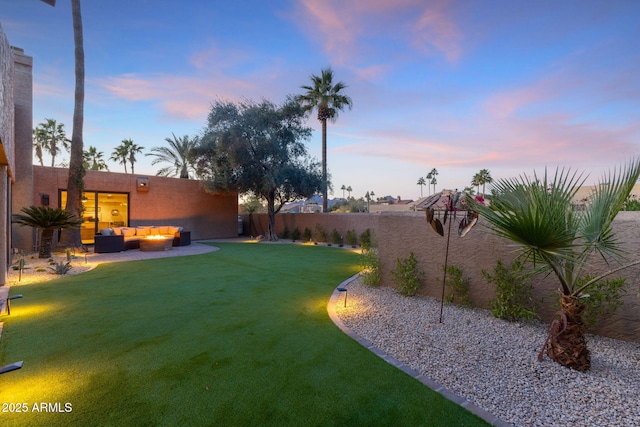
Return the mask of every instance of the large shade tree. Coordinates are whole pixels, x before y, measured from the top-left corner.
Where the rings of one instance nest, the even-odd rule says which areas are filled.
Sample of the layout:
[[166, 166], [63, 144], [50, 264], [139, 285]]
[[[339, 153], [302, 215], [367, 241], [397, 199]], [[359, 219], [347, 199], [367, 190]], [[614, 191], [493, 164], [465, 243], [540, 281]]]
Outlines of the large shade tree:
[[154, 147], [145, 155], [154, 157], [151, 164], [155, 165], [159, 163], [167, 163], [171, 166], [164, 167], [157, 171], [156, 176], [176, 177], [188, 179], [195, 173], [195, 164], [194, 160], [195, 150], [199, 143], [199, 137], [190, 138], [187, 134], [180, 138], [173, 134], [171, 138], [164, 138], [168, 145], [165, 147]]
[[[640, 263], [640, 260], [629, 260], [612, 228], [612, 223], [640, 176], [640, 161], [635, 160], [607, 174], [595, 188], [584, 211], [573, 211], [572, 203], [578, 190], [585, 183], [582, 174], [563, 169], [557, 171], [552, 175], [545, 172], [543, 176], [511, 178], [498, 180], [494, 185], [492, 202], [487, 205], [474, 204], [498, 235], [515, 242], [518, 246], [522, 259], [530, 262], [535, 271], [554, 275], [559, 285], [560, 309], [558, 318], [553, 322], [544, 350], [551, 359], [565, 366], [581, 371], [588, 370], [590, 366], [590, 355], [585, 338], [582, 314], [585, 308], [585, 298], [598, 282], [623, 269]], [[605, 259], [607, 267], [606, 272], [594, 267], [593, 262], [597, 259]]]
[[[81, 200], [84, 187], [84, 179], [85, 171], [83, 161], [84, 82], [85, 73], [84, 60], [83, 32], [80, 0], [71, 0], [74, 44], [75, 79], [73, 124], [70, 153], [69, 170], [67, 188], [67, 195], [66, 210], [79, 219], [82, 215], [82, 207]], [[60, 247], [76, 247], [81, 246], [81, 237], [79, 228], [72, 227], [64, 230], [59, 243]], [[56, 0], [42, 0], [48, 4], [55, 7]]]
[[311, 129], [303, 125], [304, 111], [300, 104], [291, 98], [280, 106], [266, 100], [260, 102], [246, 101], [235, 103], [228, 101], [215, 101], [208, 116], [208, 124], [197, 152], [197, 163], [198, 173], [211, 191], [237, 191], [242, 194], [253, 195], [265, 201], [267, 205], [268, 221], [267, 240], [277, 240], [275, 229], [275, 216], [286, 202], [310, 197], [320, 191], [323, 183], [318, 164], [309, 158], [304, 143], [311, 136]]
[[323, 212], [327, 212], [328, 198], [327, 153], [327, 121], [335, 122], [338, 116], [338, 112], [347, 107], [351, 109], [353, 104], [351, 98], [342, 93], [347, 86], [342, 82], [333, 83], [334, 75], [331, 67], [321, 70], [321, 76], [311, 75], [311, 85], [305, 85], [300, 87], [306, 91], [304, 94], [298, 96], [297, 99], [303, 104], [305, 111], [310, 112], [317, 110], [317, 117], [322, 126], [322, 167], [323, 187], [322, 191], [323, 199]]

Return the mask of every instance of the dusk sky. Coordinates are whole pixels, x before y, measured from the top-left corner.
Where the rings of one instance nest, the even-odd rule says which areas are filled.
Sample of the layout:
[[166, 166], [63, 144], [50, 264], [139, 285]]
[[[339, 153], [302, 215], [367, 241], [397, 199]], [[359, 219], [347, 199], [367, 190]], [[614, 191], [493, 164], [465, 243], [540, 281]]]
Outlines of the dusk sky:
[[[211, 103], [216, 100], [268, 99], [280, 104], [288, 94], [298, 94], [323, 67], [331, 66], [353, 101], [353, 109], [341, 112], [336, 123], [328, 126], [328, 166], [334, 186], [334, 197], [342, 197], [341, 185], [351, 186], [357, 198], [372, 190], [378, 196], [420, 197], [417, 179], [437, 167], [437, 190], [468, 187], [475, 172], [487, 168], [495, 180], [566, 165], [590, 174], [588, 183], [594, 183], [607, 171], [640, 154], [640, 1], [563, 1], [289, 0], [252, 1], [182, 0], [82, 0], [86, 70], [84, 144], [96, 146], [108, 158], [125, 137], [148, 150], [165, 144], [165, 137], [198, 134], [204, 128]], [[38, 0], [0, 0], [0, 23], [10, 42], [33, 57], [34, 103], [34, 127], [48, 117], [64, 123], [70, 137], [72, 126], [74, 77], [74, 56], [70, 0], [58, 0], [55, 9]], [[316, 130], [307, 144], [311, 156], [321, 159], [321, 127], [314, 114], [307, 123]], [[135, 174], [156, 174], [150, 158], [140, 155]], [[123, 166], [108, 161], [110, 171], [124, 172]]]

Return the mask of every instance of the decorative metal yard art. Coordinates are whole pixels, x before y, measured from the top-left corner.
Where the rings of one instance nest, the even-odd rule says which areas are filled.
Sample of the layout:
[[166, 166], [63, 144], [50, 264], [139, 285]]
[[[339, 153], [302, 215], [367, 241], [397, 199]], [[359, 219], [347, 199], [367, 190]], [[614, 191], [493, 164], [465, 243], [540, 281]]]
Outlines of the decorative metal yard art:
[[444, 229], [448, 222], [444, 269], [439, 323], [443, 323], [443, 310], [447, 272], [448, 262], [449, 246], [452, 224], [459, 220], [458, 227], [458, 235], [463, 238], [476, 224], [478, 220], [478, 213], [470, 209], [467, 203], [466, 194], [455, 190], [443, 190], [442, 192], [436, 193], [425, 200], [423, 204], [426, 212], [426, 220], [433, 230], [439, 235], [444, 237], [445, 230]]

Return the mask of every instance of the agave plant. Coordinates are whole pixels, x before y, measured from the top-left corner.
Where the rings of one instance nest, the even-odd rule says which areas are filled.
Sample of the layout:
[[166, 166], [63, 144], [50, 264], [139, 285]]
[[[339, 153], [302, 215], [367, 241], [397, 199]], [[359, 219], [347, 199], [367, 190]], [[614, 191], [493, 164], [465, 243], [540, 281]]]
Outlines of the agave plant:
[[[572, 202], [579, 188], [586, 181], [582, 174], [566, 169], [557, 169], [553, 177], [546, 171], [541, 179], [535, 174], [533, 178], [523, 177], [499, 180], [494, 186], [494, 195], [489, 206], [475, 206], [489, 223], [495, 233], [516, 243], [522, 259], [531, 262], [537, 272], [550, 272], [558, 279], [561, 306], [556, 319], [552, 322], [547, 340], [543, 349], [551, 359], [563, 365], [581, 371], [590, 369], [590, 353], [587, 347], [582, 316], [585, 306], [584, 299], [593, 285], [607, 276], [636, 264], [640, 264], [640, 260], [629, 260], [612, 228], [612, 221], [620, 210], [640, 175], [640, 162], [636, 159], [621, 167], [608, 172], [594, 190], [584, 211], [575, 211], [572, 207]], [[597, 258], [605, 259], [608, 271], [600, 274], [593, 274], [592, 261]], [[590, 274], [590, 279], [584, 280]]]
[[54, 231], [58, 229], [72, 228], [76, 228], [80, 226], [81, 220], [68, 211], [58, 208], [51, 208], [44, 206], [32, 206], [21, 209], [22, 214], [13, 214], [13, 222], [25, 226], [30, 226], [41, 230], [41, 239], [39, 253], [39, 258], [50, 258], [51, 254]]

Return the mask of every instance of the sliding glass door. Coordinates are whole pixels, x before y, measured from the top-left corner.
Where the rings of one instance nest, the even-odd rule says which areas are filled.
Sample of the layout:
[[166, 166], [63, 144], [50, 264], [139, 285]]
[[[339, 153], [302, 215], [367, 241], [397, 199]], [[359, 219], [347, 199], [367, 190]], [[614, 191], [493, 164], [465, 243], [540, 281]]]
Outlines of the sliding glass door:
[[[94, 244], [94, 236], [100, 229], [110, 227], [127, 226], [129, 222], [129, 193], [123, 193], [92, 192], [88, 191], [83, 193], [82, 204], [84, 208], [83, 217], [83, 221], [81, 227], [81, 238], [83, 244]], [[64, 207], [66, 205], [67, 191], [60, 191], [60, 206]]]

